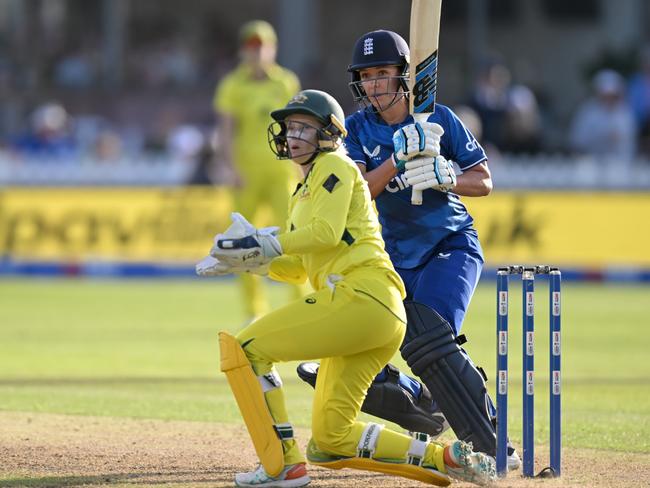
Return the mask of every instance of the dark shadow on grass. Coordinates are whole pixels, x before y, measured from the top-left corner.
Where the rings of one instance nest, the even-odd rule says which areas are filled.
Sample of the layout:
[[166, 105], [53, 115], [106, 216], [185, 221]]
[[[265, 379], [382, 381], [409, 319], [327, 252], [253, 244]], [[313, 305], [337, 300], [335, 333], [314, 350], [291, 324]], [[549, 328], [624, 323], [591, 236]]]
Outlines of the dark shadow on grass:
[[[377, 484], [384, 486], [390, 486], [390, 479], [398, 479], [402, 484], [407, 480], [404, 478], [387, 475], [370, 471], [359, 471], [351, 469], [331, 470], [326, 468], [310, 466], [309, 471], [313, 484], [317, 484], [319, 480], [324, 482], [331, 481], [337, 481], [345, 484], [345, 486], [373, 486]], [[420, 488], [425, 485], [417, 482], [413, 482], [412, 488]], [[373, 480], [382, 480], [379, 482], [373, 482]]]
[[[196, 485], [205, 484], [211, 488], [224, 488], [233, 486], [234, 473], [213, 473], [201, 479], [180, 479], [173, 477], [182, 475], [182, 473], [167, 474], [163, 473], [155, 473], [125, 474], [111, 474], [91, 476], [71, 476], [32, 478], [20, 478], [9, 480], [0, 480], [0, 488], [15, 488], [19, 487], [32, 488], [59, 488], [83, 486], [109, 486], [115, 484], [123, 484], [153, 486]], [[351, 472], [347, 475], [343, 474], [322, 476], [317, 473], [312, 473], [312, 483], [333, 481], [342, 482], [349, 482], [351, 487], [361, 483], [372, 485], [373, 478], [386, 478], [380, 483], [384, 486], [389, 486], [387, 480], [391, 477], [374, 474], [359, 477], [360, 472]], [[411, 488], [419, 488], [423, 484], [415, 483]], [[159, 477], [166, 477], [170, 479], [155, 479]]]
[[[99, 385], [97, 386], [120, 384], [130, 385], [153, 384], [212, 384], [226, 383], [226, 379], [219, 376], [212, 377], [97, 377], [93, 378], [73, 377], [54, 377], [50, 378], [44, 377], [40, 378], [36, 377], [14, 378], [0, 378], [0, 386], [28, 387], [31, 386], [88, 386]], [[288, 378], [282, 382], [297, 383], [302, 382], [297, 378]]]
[[[232, 472], [226, 472], [222, 471], [182, 472], [153, 472], [131, 473], [111, 473], [81, 476], [55, 476], [19, 478], [0, 480], [0, 488], [6, 488], [23, 487], [44, 488], [75, 487], [73, 486], [94, 485], [130, 484], [137, 485], [143, 484], [150, 485], [199, 484], [210, 484], [211, 488], [217, 483], [221, 483], [215, 486], [231, 486], [234, 475]], [[195, 479], [189, 479], [190, 475]]]
[[[131, 485], [162, 486], [209, 484], [210, 488], [232, 487], [235, 471], [232, 466], [216, 471], [145, 472], [135, 473], [111, 473], [81, 476], [55, 476], [19, 478], [4, 480], [0, 480], [0, 488], [15, 488], [19, 487], [32, 488], [60, 488], [92, 485], [96, 486], [101, 485], [127, 484]], [[313, 482], [319, 481], [326, 483], [330, 481], [349, 482], [351, 486], [361, 483], [371, 486], [373, 485], [372, 479], [382, 479], [381, 485], [388, 486], [390, 476], [370, 472], [351, 470], [332, 470], [311, 466], [309, 471]], [[412, 488], [419, 488], [421, 484], [415, 483]]]
[[26, 378], [0, 378], [0, 386], [83, 386], [98, 385], [131, 384], [135, 385], [146, 384], [212, 384], [220, 382], [221, 378], [207, 377], [171, 377], [167, 378], [163, 377], [98, 377], [94, 378], [72, 377], [55, 377], [49, 378], [28, 377]]

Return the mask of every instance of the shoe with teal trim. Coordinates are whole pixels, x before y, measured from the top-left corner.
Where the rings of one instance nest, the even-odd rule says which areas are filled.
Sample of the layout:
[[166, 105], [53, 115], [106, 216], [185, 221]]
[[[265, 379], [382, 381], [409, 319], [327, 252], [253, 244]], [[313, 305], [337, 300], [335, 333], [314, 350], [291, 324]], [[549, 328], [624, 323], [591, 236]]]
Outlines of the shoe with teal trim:
[[450, 477], [457, 480], [471, 482], [480, 485], [489, 485], [497, 480], [496, 471], [496, 464], [493, 458], [485, 454], [472, 451], [472, 444], [457, 440], [445, 448], [445, 466]]
[[235, 485], [239, 487], [276, 488], [296, 488], [305, 486], [310, 483], [310, 479], [307, 473], [305, 463], [297, 463], [299, 464], [287, 465], [281, 473], [275, 478], [267, 474], [261, 464], [253, 472], [239, 473], [235, 475]]

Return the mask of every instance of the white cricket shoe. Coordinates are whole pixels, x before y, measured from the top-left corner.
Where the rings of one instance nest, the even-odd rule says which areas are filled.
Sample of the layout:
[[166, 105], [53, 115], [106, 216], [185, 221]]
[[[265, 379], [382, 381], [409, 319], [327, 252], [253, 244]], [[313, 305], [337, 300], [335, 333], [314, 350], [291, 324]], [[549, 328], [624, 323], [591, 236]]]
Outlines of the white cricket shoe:
[[508, 471], [512, 471], [520, 469], [521, 464], [521, 460], [515, 448], [508, 444], [507, 457], [507, 467]]
[[261, 463], [254, 471], [236, 474], [235, 479], [235, 485], [239, 487], [291, 488], [302, 487], [310, 483], [310, 479], [307, 473], [305, 463], [297, 463], [299, 464], [287, 465], [281, 473], [276, 477], [272, 477], [266, 473]]
[[487, 485], [497, 480], [496, 471], [496, 464], [493, 458], [485, 454], [473, 451], [471, 443], [467, 443], [462, 441], [456, 441], [445, 448], [455, 466], [451, 466], [445, 463], [445, 466], [450, 477], [462, 481], [471, 482], [480, 485]]

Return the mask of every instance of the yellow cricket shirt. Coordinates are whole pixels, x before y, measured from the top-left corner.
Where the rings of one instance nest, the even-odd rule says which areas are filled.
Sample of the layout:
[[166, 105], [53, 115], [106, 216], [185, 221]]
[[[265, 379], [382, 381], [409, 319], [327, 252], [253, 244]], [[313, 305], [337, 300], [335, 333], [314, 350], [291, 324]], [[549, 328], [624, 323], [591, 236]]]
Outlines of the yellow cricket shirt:
[[405, 296], [404, 286], [385, 251], [376, 212], [373, 207], [368, 187], [356, 164], [342, 152], [322, 153], [316, 159], [310, 171], [291, 197], [289, 211], [288, 231], [277, 236], [285, 254], [271, 262], [270, 276], [281, 281], [302, 282], [308, 277], [313, 288], [318, 291], [327, 285], [328, 277], [340, 276], [354, 284], [355, 288], [369, 294], [388, 307], [401, 318], [403, 314], [401, 303]]
[[256, 80], [251, 77], [250, 67], [242, 64], [224, 78], [217, 88], [213, 103], [215, 109], [234, 118], [233, 158], [237, 169], [243, 172], [246, 177], [253, 178], [265, 172], [293, 171], [293, 168], [287, 169], [285, 164], [279, 164], [268, 146], [267, 128], [273, 121], [270, 115], [271, 111], [285, 106], [289, 99], [299, 91], [300, 87], [298, 79], [292, 72], [278, 65], [272, 65], [267, 70], [268, 79]]

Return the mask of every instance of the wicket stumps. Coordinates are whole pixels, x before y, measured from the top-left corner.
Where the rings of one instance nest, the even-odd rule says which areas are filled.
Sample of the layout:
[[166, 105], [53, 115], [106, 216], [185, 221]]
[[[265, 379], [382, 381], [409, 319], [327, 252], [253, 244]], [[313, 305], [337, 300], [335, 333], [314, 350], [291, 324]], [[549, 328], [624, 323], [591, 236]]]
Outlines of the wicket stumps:
[[499, 268], [497, 274], [497, 442], [497, 454], [496, 458], [497, 472], [500, 476], [505, 476], [507, 472], [508, 351], [508, 301], [509, 275], [522, 275], [522, 366], [522, 398], [523, 414], [522, 418], [523, 476], [534, 477], [534, 283], [535, 275], [546, 273], [549, 277], [549, 367], [550, 431], [550, 473], [554, 476], [560, 476], [561, 472], [561, 283], [561, 273], [559, 269], [545, 265], [527, 267], [515, 265]]

